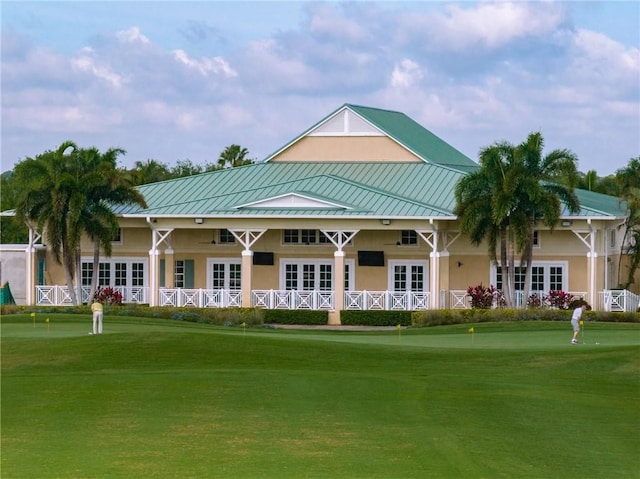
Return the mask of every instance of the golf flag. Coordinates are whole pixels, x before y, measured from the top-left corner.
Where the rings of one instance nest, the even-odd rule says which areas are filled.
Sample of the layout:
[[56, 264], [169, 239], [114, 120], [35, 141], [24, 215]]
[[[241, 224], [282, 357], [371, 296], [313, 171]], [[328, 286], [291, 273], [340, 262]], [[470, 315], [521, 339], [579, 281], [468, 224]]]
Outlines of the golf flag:
[[30, 315], [33, 321], [33, 325], [35, 328], [35, 312], [32, 312]]
[[472, 327], [468, 329], [468, 332], [473, 334], [475, 331], [473, 327]]
[[246, 330], [246, 322], [243, 322], [242, 324], [243, 330], [243, 334], [245, 334]]
[[581, 325], [579, 326], [583, 326], [584, 322], [583, 320], [580, 320], [579, 324]]
[[401, 334], [401, 324], [397, 324], [396, 327], [398, 331], [398, 340], [400, 340]]
[[50, 321], [48, 317], [47, 317], [45, 321], [47, 325], [47, 330], [49, 333], [50, 329], [50, 323], [49, 325]]

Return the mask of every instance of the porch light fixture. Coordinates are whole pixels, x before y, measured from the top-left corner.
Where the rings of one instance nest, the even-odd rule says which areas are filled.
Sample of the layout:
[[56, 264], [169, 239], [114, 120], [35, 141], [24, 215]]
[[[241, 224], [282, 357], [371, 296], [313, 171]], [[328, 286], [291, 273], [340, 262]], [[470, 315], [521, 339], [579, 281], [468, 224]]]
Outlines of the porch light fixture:
[[562, 220], [561, 225], [564, 227], [568, 227], [572, 225], [572, 221], [570, 220]]
[[203, 224], [203, 218], [195, 218], [195, 223], [198, 224]]
[[391, 221], [390, 219], [382, 219], [380, 220], [382, 225], [390, 225]]

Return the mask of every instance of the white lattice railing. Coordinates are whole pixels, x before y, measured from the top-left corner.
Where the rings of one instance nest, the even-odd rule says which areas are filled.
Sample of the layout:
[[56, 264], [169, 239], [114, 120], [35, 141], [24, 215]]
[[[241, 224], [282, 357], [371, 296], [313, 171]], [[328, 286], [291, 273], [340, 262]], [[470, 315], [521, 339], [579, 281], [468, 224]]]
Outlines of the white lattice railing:
[[197, 307], [201, 308], [210, 307], [240, 307], [242, 296], [241, 291], [233, 290], [225, 290], [221, 289], [217, 290], [199, 289], [169, 288], [159, 288], [159, 306], [186, 307]]
[[[56, 285], [36, 285], [36, 304], [53, 306], [72, 305], [71, 297], [68, 286]], [[148, 287], [128, 287], [116, 286], [111, 288], [121, 293], [123, 298], [123, 303], [133, 303], [144, 304], [148, 303]], [[81, 286], [81, 303], [89, 303], [90, 287], [86, 286]]]
[[606, 290], [599, 293], [599, 309], [602, 309], [606, 311], [629, 312], [635, 312], [640, 306], [640, 295], [631, 292], [627, 290]]
[[429, 309], [429, 303], [430, 293], [426, 292], [404, 292], [382, 291], [363, 291], [349, 291], [345, 292], [344, 310], [408, 310], [408, 311]]
[[[418, 292], [368, 291], [346, 291], [344, 295], [344, 310], [424, 310], [430, 308], [430, 292]], [[259, 290], [253, 290], [252, 295], [252, 306], [269, 309], [289, 309], [334, 310], [334, 293], [329, 291]], [[240, 290], [224, 290], [169, 288], [159, 288], [159, 305], [178, 307], [242, 307], [242, 295]], [[624, 290], [606, 290], [598, 293], [596, 304], [591, 305], [597, 310], [634, 312], [640, 305], [640, 295]], [[36, 290], [36, 305], [63, 306], [72, 304], [71, 297], [67, 286], [57, 285], [37, 285]], [[470, 308], [470, 300], [465, 290], [440, 291], [441, 307], [451, 309]], [[148, 287], [112, 287], [122, 294], [124, 303], [148, 304]], [[81, 293], [83, 303], [89, 303], [90, 287], [82, 286]], [[521, 292], [517, 292], [516, 299], [517, 307], [525, 307], [525, 302]], [[587, 298], [587, 292], [569, 292], [576, 298]]]
[[334, 306], [334, 293], [331, 291], [318, 291], [314, 290], [310, 291], [282, 290], [254, 290], [252, 293], [252, 305], [255, 307], [269, 309], [302, 309], [325, 310], [332, 310]]

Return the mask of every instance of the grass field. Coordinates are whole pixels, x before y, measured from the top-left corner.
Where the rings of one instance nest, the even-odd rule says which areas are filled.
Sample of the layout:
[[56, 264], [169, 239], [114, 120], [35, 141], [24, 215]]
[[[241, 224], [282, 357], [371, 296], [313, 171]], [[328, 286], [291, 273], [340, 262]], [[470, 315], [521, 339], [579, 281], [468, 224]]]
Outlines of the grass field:
[[398, 478], [638, 478], [640, 467], [640, 325], [586, 323], [582, 345], [569, 345], [571, 333], [569, 323], [515, 323], [474, 325], [475, 334], [468, 333], [469, 325], [392, 331], [335, 331], [226, 328], [164, 320], [106, 317], [104, 335], [89, 336], [90, 318], [51, 314], [33, 319], [27, 315], [2, 316], [1, 478], [251, 478]]

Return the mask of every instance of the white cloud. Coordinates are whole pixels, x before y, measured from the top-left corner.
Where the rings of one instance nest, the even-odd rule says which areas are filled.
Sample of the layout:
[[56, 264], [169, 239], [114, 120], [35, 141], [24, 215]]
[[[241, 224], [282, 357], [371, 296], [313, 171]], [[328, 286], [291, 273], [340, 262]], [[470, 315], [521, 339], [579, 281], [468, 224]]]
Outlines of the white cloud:
[[403, 87], [405, 88], [411, 86], [423, 78], [423, 74], [419, 65], [415, 62], [409, 59], [403, 59], [397, 64], [395, 66], [391, 75], [391, 86], [396, 87]]
[[97, 58], [93, 49], [86, 47], [80, 53], [77, 57], [71, 60], [72, 67], [78, 71], [89, 73], [100, 79], [104, 80], [116, 88], [120, 88], [124, 81], [123, 77], [115, 72], [106, 65], [101, 65], [99, 59]]
[[116, 38], [124, 43], [136, 43], [146, 45], [150, 45], [151, 43], [149, 39], [144, 35], [141, 32], [139, 28], [134, 26], [126, 30], [121, 30], [116, 33]]
[[492, 49], [507, 45], [514, 40], [518, 40], [528, 37], [544, 37], [554, 32], [561, 24], [564, 19], [564, 14], [561, 8], [552, 3], [533, 4], [528, 2], [493, 2], [481, 3], [472, 7], [461, 7], [455, 4], [445, 6], [445, 12], [436, 14], [430, 28], [430, 38], [438, 40], [438, 45], [447, 49], [458, 50], [483, 46]]
[[195, 70], [204, 76], [208, 76], [210, 73], [217, 74], [219, 73], [228, 78], [237, 76], [237, 72], [233, 69], [225, 59], [219, 56], [208, 58], [204, 57], [199, 60], [191, 59], [185, 51], [181, 49], [173, 51], [174, 58], [179, 62], [185, 65], [191, 69]]

